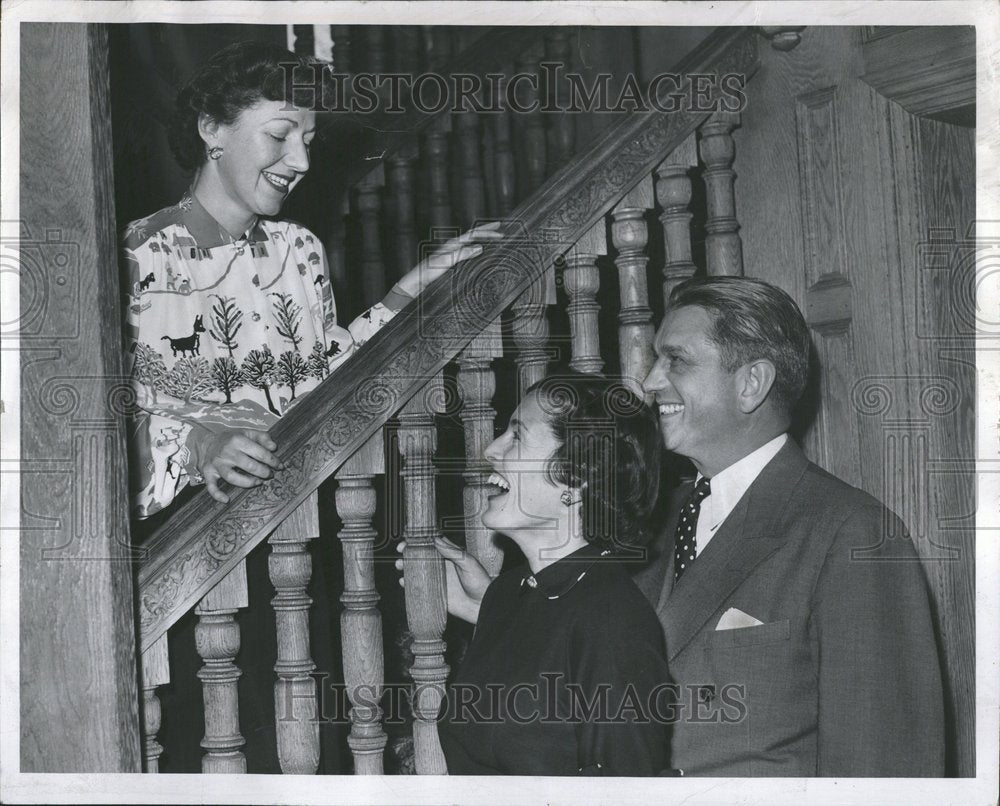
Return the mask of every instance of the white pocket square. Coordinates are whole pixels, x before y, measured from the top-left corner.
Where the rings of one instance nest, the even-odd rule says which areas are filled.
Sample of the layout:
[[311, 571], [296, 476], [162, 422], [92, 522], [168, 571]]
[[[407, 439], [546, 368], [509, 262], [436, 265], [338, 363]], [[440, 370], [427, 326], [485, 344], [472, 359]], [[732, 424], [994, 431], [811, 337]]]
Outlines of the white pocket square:
[[763, 622], [736, 608], [729, 608], [720, 619], [715, 630], [726, 630], [744, 628], [762, 625]]

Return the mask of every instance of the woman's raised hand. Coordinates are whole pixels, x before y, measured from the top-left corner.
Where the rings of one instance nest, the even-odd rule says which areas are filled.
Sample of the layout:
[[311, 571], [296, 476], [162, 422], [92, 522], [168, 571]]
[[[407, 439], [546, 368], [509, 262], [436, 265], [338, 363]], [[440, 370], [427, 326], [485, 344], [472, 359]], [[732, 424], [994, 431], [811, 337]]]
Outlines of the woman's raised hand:
[[428, 285], [459, 262], [478, 256], [482, 252], [484, 243], [500, 241], [505, 235], [499, 231], [500, 222], [492, 222], [468, 231], [457, 237], [450, 240], [412, 269], [397, 282], [396, 289], [404, 294], [415, 297]]
[[264, 430], [224, 428], [216, 433], [197, 427], [189, 434], [187, 445], [192, 454], [191, 462], [204, 479], [208, 491], [214, 499], [227, 504], [230, 498], [218, 488], [219, 479], [223, 479], [234, 486], [248, 488], [258, 486], [273, 476], [274, 470], [281, 469], [284, 465], [275, 454], [277, 445]]
[[[487, 588], [492, 580], [485, 568], [468, 552], [443, 537], [434, 538], [434, 545], [438, 552], [445, 560], [448, 613], [473, 624], [477, 623], [480, 606]], [[396, 549], [400, 554], [405, 550], [406, 542], [401, 540]], [[396, 568], [402, 571], [404, 567], [401, 558], [396, 563]], [[400, 585], [404, 584], [406, 578], [400, 578]]]

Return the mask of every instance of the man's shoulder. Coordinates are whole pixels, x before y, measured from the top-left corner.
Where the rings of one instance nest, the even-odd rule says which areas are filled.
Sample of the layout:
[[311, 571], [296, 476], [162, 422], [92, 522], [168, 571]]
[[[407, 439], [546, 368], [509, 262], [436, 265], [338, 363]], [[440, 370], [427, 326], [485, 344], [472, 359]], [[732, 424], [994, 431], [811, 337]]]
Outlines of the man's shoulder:
[[781, 519], [788, 535], [817, 546], [843, 542], [879, 545], [883, 543], [882, 537], [905, 538], [903, 549], [911, 549], [905, 524], [888, 506], [873, 495], [832, 474], [808, 460], [799, 481], [791, 491]]

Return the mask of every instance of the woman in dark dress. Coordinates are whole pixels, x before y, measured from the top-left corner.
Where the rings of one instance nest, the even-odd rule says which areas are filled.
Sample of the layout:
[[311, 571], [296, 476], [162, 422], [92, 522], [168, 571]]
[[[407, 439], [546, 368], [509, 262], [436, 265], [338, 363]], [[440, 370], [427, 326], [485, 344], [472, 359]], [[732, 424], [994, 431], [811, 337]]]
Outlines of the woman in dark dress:
[[642, 401], [621, 385], [596, 376], [570, 372], [547, 378], [527, 391], [504, 433], [485, 450], [496, 489], [483, 516], [483, 524], [510, 537], [522, 550], [527, 563], [491, 581], [477, 561], [444, 539], [437, 546], [447, 560], [449, 611], [477, 624], [475, 635], [455, 678], [439, 731], [450, 774], [588, 775], [651, 776], [666, 766], [666, 727], [658, 717], [657, 699], [668, 681], [661, 627], [653, 610], [632, 581], [622, 559], [642, 556], [659, 481], [659, 442], [655, 418]]

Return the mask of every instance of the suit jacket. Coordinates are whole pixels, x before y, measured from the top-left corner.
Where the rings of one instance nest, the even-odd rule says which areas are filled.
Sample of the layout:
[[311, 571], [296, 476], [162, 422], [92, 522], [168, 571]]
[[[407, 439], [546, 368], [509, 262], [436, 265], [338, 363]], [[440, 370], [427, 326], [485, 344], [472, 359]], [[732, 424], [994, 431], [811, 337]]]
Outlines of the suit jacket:
[[[758, 477], [700, 555], [675, 585], [673, 577], [673, 523], [668, 524], [659, 558], [635, 580], [656, 607], [664, 632], [675, 698], [670, 766], [689, 775], [759, 776], [941, 776], [944, 764], [943, 696], [939, 662], [923, 571], [903, 524], [873, 497], [835, 478], [807, 460], [790, 439]], [[720, 617], [734, 607], [764, 623], [757, 626], [717, 631]]]

